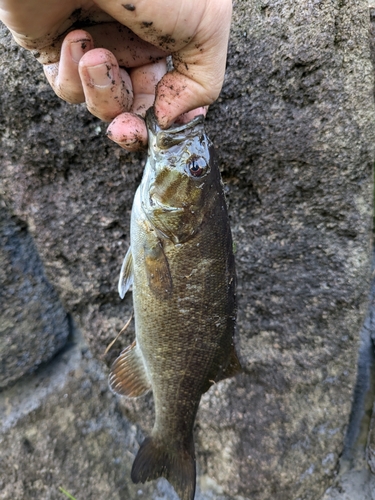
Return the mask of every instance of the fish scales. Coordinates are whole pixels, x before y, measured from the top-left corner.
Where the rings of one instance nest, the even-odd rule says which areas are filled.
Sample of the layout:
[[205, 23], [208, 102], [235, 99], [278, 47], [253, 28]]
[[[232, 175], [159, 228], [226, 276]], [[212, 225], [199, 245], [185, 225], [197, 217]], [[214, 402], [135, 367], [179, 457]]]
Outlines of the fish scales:
[[[147, 271], [141, 260], [134, 264], [134, 276], [133, 295], [136, 323], [137, 339], [150, 374], [156, 406], [156, 428], [166, 434], [170, 434], [176, 439], [175, 427], [186, 426], [182, 435], [190, 435], [199, 399], [210, 377], [215, 378], [219, 363], [223, 364], [233, 338], [221, 335], [223, 329], [231, 328], [233, 321], [233, 305], [228, 304], [228, 279], [223, 278], [227, 272], [228, 249], [216, 243], [226, 237], [220, 227], [210, 226], [207, 231], [201, 230], [193, 239], [176, 249], [173, 243], [167, 241], [164, 245], [164, 252], [170, 267], [173, 271], [173, 290], [167, 300], [151, 292], [147, 285]], [[136, 231], [137, 237], [134, 242], [134, 252], [142, 252], [143, 240], [142, 231]], [[135, 224], [142, 225], [142, 221], [135, 211]], [[207, 225], [212, 221], [209, 219], [202, 224]]]
[[152, 110], [146, 116], [149, 133], [149, 155], [142, 182], [134, 198], [131, 222], [131, 246], [124, 261], [119, 283], [119, 290], [122, 297], [132, 282], [136, 339], [135, 343], [121, 354], [114, 364], [110, 376], [110, 386], [116, 393], [135, 398], [152, 389], [155, 403], [155, 422], [151, 436], [143, 442], [133, 465], [132, 476], [133, 482], [142, 482], [162, 476], [169, 480], [182, 500], [193, 500], [195, 490], [195, 461], [193, 435], [193, 427], [201, 396], [213, 383], [238, 372], [240, 367], [233, 344], [236, 311], [235, 288], [236, 282], [232, 241], [226, 205], [219, 169], [211, 143], [204, 132], [203, 117], [196, 118], [188, 124], [163, 131], [159, 128]]

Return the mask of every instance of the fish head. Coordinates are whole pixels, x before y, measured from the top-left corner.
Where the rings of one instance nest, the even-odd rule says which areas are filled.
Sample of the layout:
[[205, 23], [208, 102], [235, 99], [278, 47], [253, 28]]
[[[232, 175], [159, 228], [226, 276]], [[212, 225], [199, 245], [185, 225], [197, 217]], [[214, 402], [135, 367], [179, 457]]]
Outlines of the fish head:
[[173, 126], [167, 130], [162, 130], [157, 123], [152, 107], [147, 113], [146, 120], [149, 137], [149, 149], [147, 162], [141, 188], [142, 208], [155, 229], [176, 243], [181, 243], [193, 237], [199, 229], [215, 197], [221, 193], [219, 168], [213, 158], [213, 147], [204, 130], [204, 119], [202, 115], [195, 118], [187, 124]]

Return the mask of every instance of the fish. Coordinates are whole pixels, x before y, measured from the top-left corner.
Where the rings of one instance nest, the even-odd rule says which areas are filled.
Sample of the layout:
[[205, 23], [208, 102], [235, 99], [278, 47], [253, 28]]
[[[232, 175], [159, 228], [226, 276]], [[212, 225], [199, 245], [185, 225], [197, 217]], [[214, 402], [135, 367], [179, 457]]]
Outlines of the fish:
[[202, 114], [184, 125], [174, 125], [164, 131], [159, 126], [151, 107], [146, 114], [149, 147], [148, 156], [141, 183], [135, 194], [131, 215], [130, 246], [123, 261], [118, 287], [121, 299], [132, 288], [136, 337], [134, 342], [121, 353], [112, 366], [109, 377], [109, 386], [114, 393], [131, 398], [139, 397], [152, 390], [155, 404], [155, 422], [151, 434], [142, 442], [132, 467], [131, 478], [134, 483], [144, 482], [162, 477], [168, 480], [182, 500], [194, 500], [196, 484], [196, 464], [193, 433], [194, 423], [201, 397], [212, 385], [241, 371], [241, 365], [234, 344], [237, 305], [236, 300], [236, 277], [232, 238], [223, 185], [213, 144], [206, 134]]

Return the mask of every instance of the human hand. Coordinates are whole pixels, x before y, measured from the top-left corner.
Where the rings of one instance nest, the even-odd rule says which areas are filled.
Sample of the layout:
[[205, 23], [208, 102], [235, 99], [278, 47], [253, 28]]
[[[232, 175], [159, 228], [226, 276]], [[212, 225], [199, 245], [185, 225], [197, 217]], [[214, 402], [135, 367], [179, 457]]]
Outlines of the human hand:
[[[223, 82], [231, 13], [231, 0], [176, 0], [166, 7], [166, 2], [161, 0], [134, 0], [126, 5], [117, 0], [73, 1], [49, 0], [47, 4], [34, 0], [15, 5], [13, 0], [0, 0], [0, 18], [10, 29], [17, 42], [34, 53], [38, 60], [44, 64], [47, 78], [58, 95], [69, 102], [86, 102], [90, 111], [105, 121], [113, 120], [108, 129], [109, 137], [127, 149], [134, 150], [148, 141], [144, 121], [140, 118], [153, 103], [156, 85], [155, 113], [161, 126], [166, 128], [182, 114], [213, 102], [218, 96]], [[165, 74], [166, 68], [164, 57], [169, 54], [173, 57], [174, 71]], [[185, 116], [186, 121], [203, 110]]]

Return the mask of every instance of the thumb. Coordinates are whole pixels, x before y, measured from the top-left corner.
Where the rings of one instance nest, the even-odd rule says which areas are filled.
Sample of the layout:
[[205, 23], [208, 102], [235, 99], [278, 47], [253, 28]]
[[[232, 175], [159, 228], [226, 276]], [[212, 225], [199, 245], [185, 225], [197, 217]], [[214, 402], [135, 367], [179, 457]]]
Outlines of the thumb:
[[178, 72], [176, 69], [164, 75], [158, 84], [156, 90], [156, 97], [154, 105], [155, 113], [158, 122], [161, 128], [167, 128], [182, 114], [202, 106], [206, 106], [212, 103], [218, 97], [221, 88], [221, 84], [216, 85], [216, 87], [207, 88], [201, 83], [196, 81], [188, 76]]
[[155, 114], [159, 123], [162, 128], [168, 128], [178, 116], [201, 106], [208, 106], [217, 99], [220, 93], [224, 79], [231, 15], [231, 9], [219, 21], [212, 19], [216, 25], [214, 30], [200, 30], [187, 46], [172, 54], [174, 70], [164, 75], [156, 88]]

